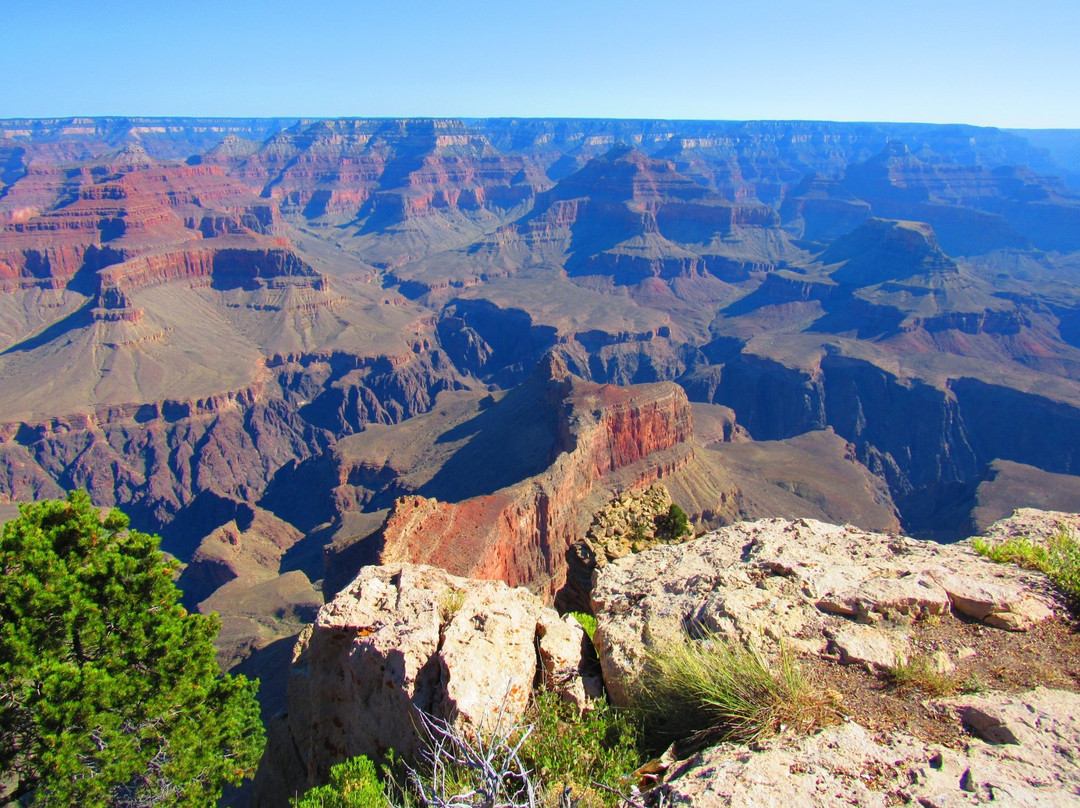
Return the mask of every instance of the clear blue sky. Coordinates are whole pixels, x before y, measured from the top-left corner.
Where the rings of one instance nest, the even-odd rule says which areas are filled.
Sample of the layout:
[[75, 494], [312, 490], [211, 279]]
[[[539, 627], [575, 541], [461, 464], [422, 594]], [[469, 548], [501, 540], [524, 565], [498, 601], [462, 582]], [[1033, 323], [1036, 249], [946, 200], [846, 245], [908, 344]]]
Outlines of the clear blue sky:
[[796, 3], [773, 0], [670, 0], [606, 2], [591, 0], [311, 0], [305, 3], [270, 0], [5, 0], [0, 7], [0, 117], [95, 115], [345, 116], [555, 116], [756, 119], [766, 118], [954, 122], [1015, 127], [1080, 127], [1080, 0], [805, 0]]

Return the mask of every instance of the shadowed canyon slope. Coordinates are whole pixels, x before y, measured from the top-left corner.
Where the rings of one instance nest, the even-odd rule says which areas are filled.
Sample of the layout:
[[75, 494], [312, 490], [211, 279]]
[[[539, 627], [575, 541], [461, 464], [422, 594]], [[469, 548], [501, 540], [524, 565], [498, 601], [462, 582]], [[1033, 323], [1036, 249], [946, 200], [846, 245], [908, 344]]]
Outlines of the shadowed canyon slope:
[[1080, 510], [1080, 205], [1074, 171], [1024, 133], [964, 126], [766, 122], [551, 120], [266, 120], [112, 118], [0, 122], [0, 499], [17, 502], [85, 485], [98, 503], [120, 505], [188, 565], [181, 579], [190, 605], [225, 614], [228, 659], [281, 653], [273, 643], [365, 564], [380, 558], [442, 564], [455, 573], [505, 578], [553, 597], [563, 584], [566, 550], [607, 498], [660, 478], [702, 528], [754, 516], [808, 517], [953, 539], [1025, 505]]

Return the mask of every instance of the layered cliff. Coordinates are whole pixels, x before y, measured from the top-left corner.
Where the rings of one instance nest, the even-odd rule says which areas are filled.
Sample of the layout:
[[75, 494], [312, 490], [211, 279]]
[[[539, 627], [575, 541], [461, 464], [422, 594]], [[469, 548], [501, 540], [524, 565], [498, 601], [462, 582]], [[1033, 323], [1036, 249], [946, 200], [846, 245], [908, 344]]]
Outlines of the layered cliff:
[[554, 431], [550, 448], [551, 463], [543, 472], [490, 494], [449, 502], [414, 496], [397, 499], [377, 538], [383, 563], [405, 561], [438, 565], [456, 574], [499, 579], [514, 585], [526, 585], [550, 598], [564, 585], [566, 572], [566, 553], [571, 543], [582, 534], [592, 516], [591, 505], [609, 499], [613, 490], [640, 486], [672, 474], [692, 458], [692, 415], [684, 393], [673, 384], [643, 385], [627, 388], [591, 384], [571, 376], [555, 358], [547, 359], [532, 382], [544, 388], [539, 404], [552, 410]]

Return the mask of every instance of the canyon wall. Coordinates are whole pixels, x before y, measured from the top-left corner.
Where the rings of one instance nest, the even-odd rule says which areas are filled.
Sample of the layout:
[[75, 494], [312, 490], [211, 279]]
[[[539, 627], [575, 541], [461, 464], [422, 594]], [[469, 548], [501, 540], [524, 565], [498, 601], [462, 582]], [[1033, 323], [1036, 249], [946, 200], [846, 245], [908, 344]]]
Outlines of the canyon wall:
[[565, 582], [567, 549], [583, 532], [594, 510], [619, 490], [641, 486], [670, 475], [692, 459], [692, 416], [684, 391], [672, 384], [640, 385], [628, 388], [592, 384], [572, 377], [558, 360], [549, 356], [536, 372], [545, 385], [545, 404], [556, 412], [556, 433], [550, 466], [538, 475], [494, 493], [449, 503], [418, 496], [401, 497], [395, 504], [378, 536], [381, 563], [405, 561], [438, 565], [455, 574], [503, 580], [515, 586], [524, 585], [552, 599]]

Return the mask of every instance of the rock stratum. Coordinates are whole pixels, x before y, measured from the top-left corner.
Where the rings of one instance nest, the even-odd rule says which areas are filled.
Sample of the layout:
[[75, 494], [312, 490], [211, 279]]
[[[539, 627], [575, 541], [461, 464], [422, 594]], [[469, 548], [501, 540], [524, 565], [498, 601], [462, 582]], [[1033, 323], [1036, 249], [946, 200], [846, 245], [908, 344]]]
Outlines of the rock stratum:
[[0, 500], [16, 503], [84, 485], [100, 505], [119, 505], [186, 565], [181, 581], [188, 606], [223, 614], [222, 662], [276, 670], [299, 626], [365, 565], [382, 561], [441, 564], [456, 574], [500, 578], [566, 604], [583, 599], [581, 581], [567, 588], [567, 551], [609, 499], [661, 480], [699, 530], [757, 517], [807, 518], [952, 540], [977, 532], [1021, 506], [1080, 510], [1080, 198], [1061, 138], [967, 126], [706, 121], [74, 118], [0, 121]]

